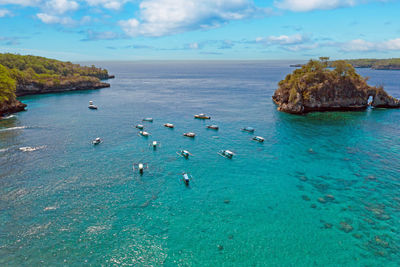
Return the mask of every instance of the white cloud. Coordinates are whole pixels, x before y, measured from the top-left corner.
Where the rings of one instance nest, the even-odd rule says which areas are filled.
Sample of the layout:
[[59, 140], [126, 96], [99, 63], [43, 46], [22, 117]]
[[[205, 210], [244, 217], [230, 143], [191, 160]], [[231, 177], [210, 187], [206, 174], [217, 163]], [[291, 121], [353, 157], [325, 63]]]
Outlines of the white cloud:
[[297, 12], [304, 12], [314, 10], [322, 10], [333, 9], [341, 7], [353, 6], [361, 2], [357, 0], [275, 0], [274, 5], [279, 8]]
[[85, 0], [89, 5], [94, 6], [104, 6], [102, 7], [109, 9], [118, 10], [126, 3], [130, 1], [128, 0]]
[[301, 44], [305, 42], [309, 41], [309, 38], [303, 35], [299, 34], [289, 36], [287, 35], [274, 36], [262, 37], [255, 38], [257, 43], [261, 43], [273, 45], [292, 45]]
[[61, 24], [67, 26], [72, 26], [76, 24], [76, 21], [68, 17], [60, 17], [60, 16], [43, 13], [38, 13], [37, 16], [41, 21], [47, 24]]
[[0, 9], [0, 18], [7, 16], [11, 16], [12, 14], [9, 10], [5, 9]]
[[190, 43], [189, 46], [190, 49], [199, 49], [199, 44], [196, 42], [192, 43]]
[[0, 0], [0, 5], [12, 4], [14, 5], [31, 6], [35, 6], [42, 2], [42, 0]]
[[49, 0], [51, 1], [46, 1], [45, 5], [45, 9], [50, 13], [62, 14], [68, 11], [72, 11], [78, 9], [79, 5], [78, 3], [74, 1], [64, 0]]
[[254, 15], [262, 11], [256, 8], [252, 0], [158, 0], [143, 0], [140, 4], [139, 19], [133, 18], [128, 20], [120, 21], [120, 25], [127, 35], [132, 36], [136, 36], [140, 35], [147, 36], [161, 36], [179, 33], [189, 30], [205, 29], [217, 27], [231, 20], [240, 20]]
[[360, 52], [381, 51], [399, 51], [400, 49], [400, 38], [395, 38], [397, 39], [392, 39], [387, 41], [377, 42], [371, 42], [360, 39], [358, 39], [352, 40], [346, 43], [342, 43], [341, 48], [343, 51], [350, 52], [355, 51]]

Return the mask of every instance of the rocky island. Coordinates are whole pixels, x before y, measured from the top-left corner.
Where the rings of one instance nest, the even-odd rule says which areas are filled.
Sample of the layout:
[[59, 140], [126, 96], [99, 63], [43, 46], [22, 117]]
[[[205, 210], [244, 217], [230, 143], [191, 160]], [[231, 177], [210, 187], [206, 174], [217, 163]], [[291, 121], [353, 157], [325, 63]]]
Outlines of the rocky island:
[[12, 113], [24, 110], [26, 105], [17, 100], [17, 97], [26, 95], [52, 93], [79, 90], [89, 90], [110, 87], [109, 83], [102, 82], [101, 80], [109, 79], [115, 77], [109, 75], [107, 70], [95, 67], [93, 65], [89, 67], [42, 57], [27, 55], [27, 56], [5, 53], [7, 54], [0, 54], [0, 117], [5, 114]]
[[286, 76], [285, 79], [279, 82], [279, 87], [275, 92], [273, 96], [273, 100], [278, 106], [278, 110], [289, 113], [296, 114], [302, 114], [315, 111], [337, 111], [360, 110], [365, 109], [370, 105], [374, 107], [391, 108], [400, 108], [400, 101], [386, 93], [382, 87], [377, 87], [369, 86], [366, 79], [357, 74], [353, 66], [345, 61], [341, 60], [332, 62], [328, 64], [328, 58], [320, 58], [320, 60], [311, 60], [300, 68], [293, 71], [293, 73]]

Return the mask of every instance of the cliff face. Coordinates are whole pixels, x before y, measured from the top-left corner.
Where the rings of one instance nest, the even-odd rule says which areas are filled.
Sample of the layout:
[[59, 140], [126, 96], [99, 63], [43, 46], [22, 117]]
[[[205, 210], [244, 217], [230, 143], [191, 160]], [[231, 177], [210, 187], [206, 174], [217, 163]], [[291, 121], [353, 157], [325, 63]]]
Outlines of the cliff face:
[[278, 105], [278, 110], [295, 114], [301, 114], [314, 111], [357, 110], [368, 108], [368, 101], [369, 97], [373, 97], [372, 106], [376, 107], [395, 108], [400, 107], [400, 101], [390, 96], [381, 88], [372, 87], [367, 84], [365, 79], [355, 73], [354, 68], [345, 63], [341, 62], [335, 70], [330, 70], [320, 62], [310, 61], [308, 64], [290, 74], [283, 80], [279, 83], [279, 87], [275, 92], [273, 98], [274, 102]]
[[70, 91], [83, 90], [91, 90], [103, 88], [110, 87], [110, 84], [98, 81], [96, 78], [95, 80], [83, 81], [73, 81], [61, 84], [53, 84], [49, 85], [33, 82], [22, 84], [17, 84], [16, 93], [17, 96], [22, 96], [27, 95], [38, 94], [53, 93]]

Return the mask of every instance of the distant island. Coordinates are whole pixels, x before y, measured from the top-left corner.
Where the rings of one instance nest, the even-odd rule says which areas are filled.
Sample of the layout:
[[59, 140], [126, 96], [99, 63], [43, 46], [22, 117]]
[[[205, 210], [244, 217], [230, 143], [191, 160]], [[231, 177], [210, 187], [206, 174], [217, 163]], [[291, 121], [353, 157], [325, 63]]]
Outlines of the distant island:
[[[308, 112], [319, 111], [358, 110], [365, 109], [370, 105], [374, 107], [393, 108], [400, 108], [400, 101], [387, 94], [382, 87], [372, 87], [367, 84], [367, 80], [362, 77], [357, 73], [352, 65], [343, 60], [328, 62], [329, 58], [321, 57], [320, 60], [311, 60], [300, 68], [287, 75], [284, 80], [280, 81], [277, 89], [272, 97], [274, 102], [278, 105], [278, 110], [289, 113], [296, 114], [303, 114]], [[367, 101], [372, 98], [370, 103]]]
[[[389, 59], [345, 59], [344, 61], [349, 64], [350, 64], [355, 68], [369, 68], [377, 70], [400, 70], [400, 58], [393, 58]], [[291, 64], [290, 67], [301, 67], [305, 64]], [[336, 61], [328, 61], [328, 65], [329, 67], [333, 67], [333, 63]]]
[[345, 61], [353, 66], [353, 67], [358, 68], [369, 68], [379, 70], [400, 70], [400, 58], [392, 58], [390, 59], [359, 59], [345, 60]]
[[114, 76], [108, 74], [108, 71], [94, 66], [82, 66], [68, 62], [64, 62], [53, 59], [28, 55], [21, 55], [6, 53], [0, 54], [0, 116], [24, 110], [26, 105], [17, 100], [18, 95], [19, 96], [80, 90], [88, 90], [108, 87], [111, 85], [100, 80], [114, 78]]

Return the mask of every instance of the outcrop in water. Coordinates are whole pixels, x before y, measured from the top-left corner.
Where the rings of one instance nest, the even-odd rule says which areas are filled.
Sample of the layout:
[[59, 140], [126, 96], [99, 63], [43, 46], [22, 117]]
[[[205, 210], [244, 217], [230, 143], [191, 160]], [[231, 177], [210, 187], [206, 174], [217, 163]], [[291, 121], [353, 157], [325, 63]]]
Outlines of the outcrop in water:
[[[400, 101], [386, 93], [382, 87], [375, 87], [367, 85], [367, 80], [356, 73], [354, 67], [344, 61], [337, 61], [332, 64], [333, 69], [329, 69], [327, 61], [322, 61], [310, 60], [307, 64], [296, 70], [291, 74], [287, 75], [285, 79], [279, 82], [279, 87], [275, 92], [273, 96], [273, 100], [278, 106], [278, 110], [289, 113], [296, 114], [301, 114], [316, 111], [321, 111], [360, 110], [365, 109], [370, 105], [381, 108], [400, 108]], [[370, 97], [372, 98], [372, 103], [367, 103]]]

